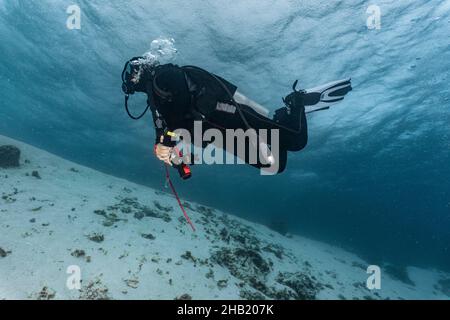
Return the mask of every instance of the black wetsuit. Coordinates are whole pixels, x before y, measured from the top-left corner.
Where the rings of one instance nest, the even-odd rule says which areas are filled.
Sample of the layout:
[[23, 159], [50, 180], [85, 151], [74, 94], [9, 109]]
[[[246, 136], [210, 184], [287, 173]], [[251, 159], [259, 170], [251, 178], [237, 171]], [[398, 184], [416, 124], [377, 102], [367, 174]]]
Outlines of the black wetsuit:
[[[194, 121], [202, 121], [203, 131], [213, 128], [220, 130], [225, 140], [225, 129], [239, 129], [248, 130], [248, 126], [256, 130], [263, 129], [279, 129], [280, 140], [278, 173], [285, 170], [287, 159], [287, 151], [299, 151], [305, 147], [308, 139], [306, 118], [303, 104], [291, 109], [289, 114], [288, 108], [277, 109], [273, 120], [258, 113], [247, 105], [239, 104], [241, 110], [245, 117], [247, 124], [243, 120], [232, 99], [237, 87], [219, 76], [206, 73], [193, 67], [181, 67], [170, 64], [158, 66], [152, 73], [151, 81], [147, 81], [140, 91], [147, 92], [149, 104], [152, 108], [156, 131], [156, 143], [160, 143], [160, 138], [165, 129], [172, 131], [179, 129], [187, 129], [193, 137], [193, 131]], [[263, 164], [258, 159], [258, 163], [250, 165], [260, 168], [268, 166]], [[243, 161], [249, 163], [248, 153]], [[269, 139], [267, 145], [271, 145], [269, 133]], [[247, 141], [245, 150], [249, 150]], [[160, 125], [162, 120], [165, 125]], [[236, 147], [234, 154], [237, 155]], [[207, 147], [207, 143], [202, 146]]]

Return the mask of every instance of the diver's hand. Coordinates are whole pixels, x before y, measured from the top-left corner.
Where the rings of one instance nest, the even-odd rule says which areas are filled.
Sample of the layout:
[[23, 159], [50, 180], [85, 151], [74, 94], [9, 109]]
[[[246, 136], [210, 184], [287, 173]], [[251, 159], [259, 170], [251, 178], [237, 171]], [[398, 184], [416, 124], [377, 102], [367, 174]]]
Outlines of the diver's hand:
[[170, 160], [173, 149], [173, 148], [165, 146], [162, 144], [160, 143], [155, 146], [155, 153], [157, 158], [165, 163], [170, 165], [171, 167], [172, 165], [172, 164], [171, 160]]

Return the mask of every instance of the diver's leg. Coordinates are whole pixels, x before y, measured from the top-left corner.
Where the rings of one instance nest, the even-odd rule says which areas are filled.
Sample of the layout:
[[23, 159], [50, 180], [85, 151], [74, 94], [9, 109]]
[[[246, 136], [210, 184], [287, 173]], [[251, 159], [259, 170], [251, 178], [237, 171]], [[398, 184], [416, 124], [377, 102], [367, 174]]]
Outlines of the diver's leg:
[[[305, 112], [305, 108], [301, 102], [294, 106], [281, 108], [276, 111], [273, 119], [270, 119], [259, 114], [244, 105], [241, 105], [244, 115], [249, 125], [256, 130], [261, 129], [267, 129], [269, 130], [278, 129], [280, 134], [279, 135], [280, 139], [279, 141], [280, 149], [285, 149], [288, 151], [299, 151], [306, 147], [308, 140], [308, 132], [307, 121]], [[269, 140], [268, 144], [273, 144]]]
[[236, 102], [241, 105], [245, 105], [251, 108], [256, 112], [266, 117], [269, 115], [270, 111], [256, 102], [245, 96], [241, 93], [238, 91], [236, 91], [234, 96], [233, 97]]
[[[241, 129], [245, 131], [249, 127], [255, 130], [265, 129], [268, 130], [267, 135], [267, 141], [258, 141], [257, 147], [247, 142], [245, 148], [246, 152], [244, 156], [238, 154], [237, 148], [230, 152], [256, 168], [278, 168], [278, 173], [283, 172], [286, 166], [288, 150], [299, 150], [306, 145], [307, 137], [305, 134], [307, 131], [306, 124], [306, 117], [299, 112], [290, 116], [288, 121], [281, 126], [274, 120], [266, 117], [262, 115], [246, 105], [240, 105], [246, 121], [245, 123], [237, 110], [231, 113], [229, 108], [224, 108], [211, 114], [205, 127], [212, 127], [221, 130], [226, 138], [226, 129]], [[259, 157], [257, 163], [251, 163], [250, 158], [250, 154], [255, 151], [257, 155], [261, 155], [260, 150], [265, 145], [271, 146], [272, 152], [276, 150], [278, 154], [271, 157], [265, 157], [264, 165]], [[272, 135], [271, 130], [279, 130], [279, 141], [271, 141]], [[274, 148], [274, 143], [278, 143], [278, 147]], [[300, 121], [302, 121], [302, 129], [300, 130]], [[273, 159], [276, 163], [270, 163]], [[227, 112], [220, 110], [229, 110]]]
[[308, 129], [305, 108], [302, 106], [295, 108], [288, 108], [284, 107], [279, 109], [275, 112], [274, 119], [278, 126], [283, 128], [280, 131], [281, 139], [288, 151], [299, 151], [306, 147], [308, 140]]

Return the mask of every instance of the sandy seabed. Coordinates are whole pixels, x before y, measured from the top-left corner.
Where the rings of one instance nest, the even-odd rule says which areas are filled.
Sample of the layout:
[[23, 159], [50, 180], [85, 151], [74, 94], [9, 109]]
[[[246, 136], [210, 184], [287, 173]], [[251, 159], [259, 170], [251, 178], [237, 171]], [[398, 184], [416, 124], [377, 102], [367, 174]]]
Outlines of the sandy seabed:
[[[0, 135], [0, 145], [15, 145], [22, 151], [20, 168], [0, 169], [0, 299], [328, 299], [450, 299], [450, 275], [440, 271], [409, 267], [396, 273], [382, 271], [380, 290], [370, 290], [366, 287], [368, 262], [351, 253], [324, 243], [297, 236], [284, 236], [265, 227], [196, 203], [184, 202], [187, 210], [197, 228], [195, 233], [190, 229], [171, 195], [84, 167], [18, 141]], [[73, 275], [67, 271], [80, 271], [81, 289], [73, 288]]]

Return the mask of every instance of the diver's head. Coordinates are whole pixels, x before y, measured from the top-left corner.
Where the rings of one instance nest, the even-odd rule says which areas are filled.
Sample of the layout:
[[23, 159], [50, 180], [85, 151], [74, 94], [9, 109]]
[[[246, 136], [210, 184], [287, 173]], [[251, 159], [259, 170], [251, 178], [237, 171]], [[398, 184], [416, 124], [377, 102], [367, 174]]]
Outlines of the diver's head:
[[151, 61], [143, 57], [135, 57], [130, 60], [126, 62], [122, 74], [122, 88], [123, 92], [127, 95], [133, 94], [136, 92], [145, 92], [147, 82], [152, 79], [154, 72], [154, 68], [158, 65], [157, 61]]

